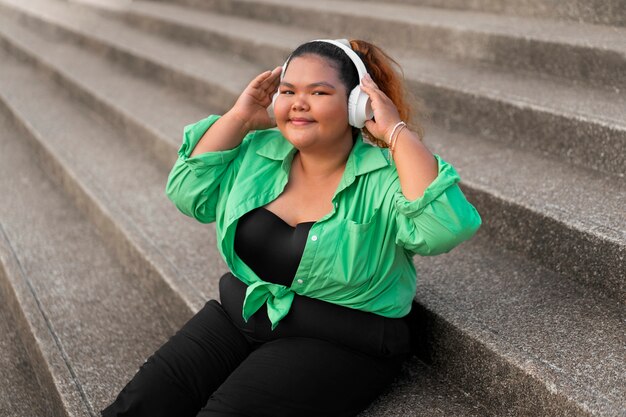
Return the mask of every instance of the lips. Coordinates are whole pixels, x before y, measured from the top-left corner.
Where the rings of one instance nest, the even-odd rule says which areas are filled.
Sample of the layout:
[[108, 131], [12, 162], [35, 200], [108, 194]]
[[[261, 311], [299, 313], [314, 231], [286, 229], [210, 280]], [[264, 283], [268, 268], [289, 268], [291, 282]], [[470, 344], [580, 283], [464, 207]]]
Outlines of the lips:
[[314, 120], [305, 118], [292, 118], [291, 117], [290, 122], [295, 125], [300, 125], [300, 126], [309, 124], [314, 122]]

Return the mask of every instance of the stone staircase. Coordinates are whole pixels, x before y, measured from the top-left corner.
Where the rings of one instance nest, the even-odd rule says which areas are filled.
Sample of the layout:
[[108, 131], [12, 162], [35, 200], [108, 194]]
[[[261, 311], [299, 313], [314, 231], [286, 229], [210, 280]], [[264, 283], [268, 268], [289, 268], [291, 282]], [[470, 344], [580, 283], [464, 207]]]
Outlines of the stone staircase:
[[388, 3], [370, 1], [202, 0], [140, 1], [86, 0], [0, 0], [0, 196], [0, 416], [97, 416], [150, 354], [210, 298], [217, 298], [217, 279], [228, 269], [216, 249], [214, 225], [202, 225], [182, 215], [164, 195], [165, 184], [180, 144], [183, 127], [212, 113], [224, 113], [253, 76], [282, 63], [290, 50], [304, 41], [322, 37], [366, 38], [382, 46], [402, 65], [408, 86], [432, 111], [425, 142], [460, 171], [463, 190], [482, 215], [484, 224], [474, 239], [447, 254], [431, 258], [414, 258], [419, 277], [415, 316], [422, 335], [418, 357], [408, 362], [396, 384], [360, 416], [626, 416], [626, 41], [626, 4], [621, 0], [558, 2], [554, 0], [407, 0]]

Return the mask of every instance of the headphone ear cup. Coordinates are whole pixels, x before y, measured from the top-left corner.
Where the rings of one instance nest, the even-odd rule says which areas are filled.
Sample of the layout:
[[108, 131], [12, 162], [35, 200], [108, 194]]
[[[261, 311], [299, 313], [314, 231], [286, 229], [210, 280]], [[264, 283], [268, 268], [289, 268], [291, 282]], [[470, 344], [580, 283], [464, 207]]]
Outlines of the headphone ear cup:
[[358, 128], [362, 128], [365, 126], [365, 122], [373, 118], [373, 112], [372, 110], [369, 96], [361, 90], [360, 86], [357, 86], [351, 91], [348, 103], [349, 123], [350, 125]]
[[[280, 90], [281, 89], [277, 88], [272, 98], [272, 102], [271, 107], [272, 107], [272, 111], [274, 111], [275, 105], [275, 103], [277, 99], [280, 94]], [[282, 67], [282, 70], [280, 76], [280, 81], [282, 81], [283, 80], [285, 71], [286, 71], [287, 65], [290, 59], [290, 56], [285, 62]]]
[[348, 119], [349, 125], [355, 127], [359, 127], [356, 118], [357, 114], [358, 92], [355, 87], [350, 93], [348, 101]]

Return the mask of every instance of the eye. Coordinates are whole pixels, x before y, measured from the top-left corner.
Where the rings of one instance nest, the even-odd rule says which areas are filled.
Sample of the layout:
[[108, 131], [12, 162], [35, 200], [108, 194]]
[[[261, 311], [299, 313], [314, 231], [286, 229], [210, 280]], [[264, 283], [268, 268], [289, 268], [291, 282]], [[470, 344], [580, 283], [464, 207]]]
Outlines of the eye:
[[323, 91], [314, 91], [313, 94], [316, 95], [327, 95], [327, 93]]
[[279, 93], [281, 94], [292, 94], [294, 93], [290, 90], [284, 90]]

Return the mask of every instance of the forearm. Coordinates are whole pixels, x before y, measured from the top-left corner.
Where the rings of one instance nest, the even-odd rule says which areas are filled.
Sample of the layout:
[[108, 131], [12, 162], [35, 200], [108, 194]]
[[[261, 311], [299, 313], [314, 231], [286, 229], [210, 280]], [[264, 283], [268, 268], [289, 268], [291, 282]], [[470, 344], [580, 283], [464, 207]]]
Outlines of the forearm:
[[403, 194], [407, 200], [414, 200], [422, 196], [426, 189], [438, 175], [438, 163], [434, 156], [422, 142], [416, 134], [408, 129], [408, 127], [401, 130], [396, 140], [393, 155]]
[[208, 152], [221, 151], [232, 149], [239, 145], [248, 132], [245, 121], [232, 112], [228, 112], [221, 117], [206, 131], [193, 150], [189, 157]]

